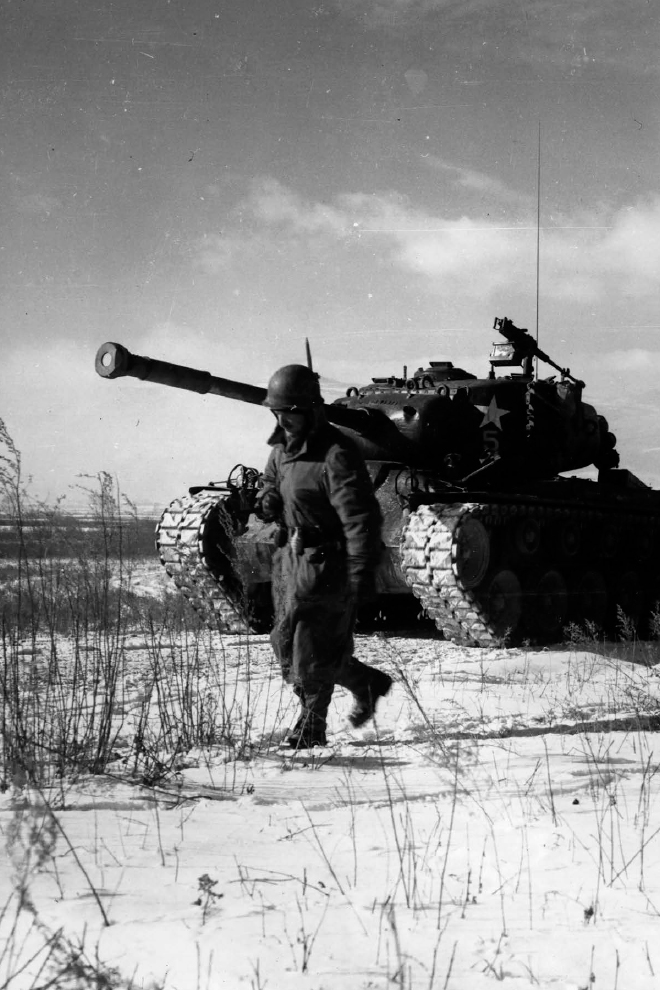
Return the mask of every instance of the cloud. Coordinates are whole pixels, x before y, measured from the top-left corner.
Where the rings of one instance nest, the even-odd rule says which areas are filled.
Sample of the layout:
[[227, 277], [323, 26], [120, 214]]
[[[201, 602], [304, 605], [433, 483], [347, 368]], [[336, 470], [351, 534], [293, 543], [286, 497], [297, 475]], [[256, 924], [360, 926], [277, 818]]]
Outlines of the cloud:
[[344, 196], [345, 204], [359, 220], [353, 222], [363, 241], [372, 243], [374, 238], [380, 240], [381, 246], [398, 267], [423, 277], [429, 289], [441, 290], [450, 279], [455, 289], [461, 289], [460, 283], [472, 283], [473, 289], [481, 295], [488, 295], [501, 284], [507, 284], [516, 272], [519, 277], [526, 264], [526, 247], [530, 239], [521, 228], [502, 228], [495, 224], [463, 216], [455, 218], [428, 215], [413, 208], [398, 196]]
[[[487, 294], [526, 266], [529, 235], [517, 228], [504, 228], [465, 217], [449, 218], [431, 215], [412, 206], [407, 198], [395, 193], [381, 194], [343, 194], [330, 204], [308, 200], [275, 180], [270, 178], [254, 183], [250, 194], [237, 209], [235, 218], [242, 229], [229, 234], [210, 234], [197, 243], [196, 264], [209, 273], [218, 272], [228, 267], [241, 254], [258, 252], [262, 259], [268, 250], [301, 249], [307, 254], [315, 250], [326, 252], [348, 247], [376, 257], [381, 264], [393, 264], [401, 270], [421, 277], [430, 289], [440, 289], [447, 279], [469, 283], [478, 278], [481, 292]], [[460, 179], [465, 170], [456, 169]]]
[[[657, 442], [657, 425], [660, 373], [660, 351], [645, 347], [617, 348], [613, 350], [606, 350], [611, 344], [611, 339], [600, 339], [589, 352], [574, 353], [573, 358], [574, 367], [585, 369], [588, 388], [587, 401], [595, 404], [599, 412], [608, 418], [614, 431], [632, 445], [637, 447], [640, 440], [651, 438]], [[618, 343], [626, 342], [619, 337]]]
[[[288, 252], [321, 253], [326, 257], [348, 250], [361, 252], [380, 266], [389, 265], [419, 277], [427, 291], [442, 291], [450, 283], [453, 293], [467, 291], [482, 299], [497, 291], [534, 285], [536, 261], [536, 218], [530, 203], [523, 209], [521, 222], [507, 224], [474, 215], [449, 216], [435, 215], [414, 206], [408, 198], [394, 192], [373, 194], [355, 193], [339, 195], [331, 202], [309, 200], [272, 178], [257, 181], [234, 215], [232, 230], [219, 234], [210, 234], [197, 244], [196, 263], [210, 273], [230, 266], [239, 253], [258, 252], [262, 259], [268, 250], [281, 256]], [[622, 298], [652, 299], [657, 293], [660, 267], [660, 195], [604, 215], [601, 207], [595, 216], [564, 217], [562, 225], [541, 230], [541, 261], [544, 295], [560, 300], [592, 303], [616, 290]], [[454, 175], [456, 182], [507, 200], [517, 196], [496, 178], [437, 159], [436, 166]]]
[[646, 348], [617, 349], [590, 359], [593, 363], [594, 359], [600, 371], [609, 376], [615, 376], [632, 374], [641, 376], [646, 383], [653, 383], [654, 389], [660, 381], [660, 353]]
[[195, 265], [210, 275], [229, 268], [236, 257], [237, 253], [242, 245], [242, 240], [220, 233], [218, 234], [207, 234], [200, 238], [194, 247], [195, 259]]
[[[344, 15], [362, 19], [370, 28], [393, 27], [407, 23], [412, 19], [417, 19], [433, 11], [446, 9], [456, 5], [456, 0], [334, 0], [335, 4]], [[466, 4], [458, 4], [462, 7]]]
[[246, 205], [248, 210], [267, 223], [284, 225], [291, 229], [305, 233], [330, 233], [341, 236], [349, 232], [345, 214], [342, 210], [320, 203], [309, 203], [274, 179], [267, 178], [254, 185], [250, 201]]
[[453, 177], [454, 184], [468, 191], [495, 197], [502, 202], [516, 203], [529, 205], [533, 199], [528, 195], [523, 194], [507, 186], [497, 178], [475, 170], [453, 165], [438, 156], [429, 155], [421, 159], [426, 166], [445, 173]]
[[289, 249], [293, 248], [296, 240], [304, 240], [307, 247], [328, 236], [333, 240], [348, 236], [353, 232], [348, 218], [342, 208], [308, 201], [273, 178], [267, 177], [253, 182], [249, 194], [232, 212], [228, 230], [206, 234], [193, 245], [194, 265], [209, 274], [215, 274], [230, 269], [234, 263], [243, 265], [258, 258], [262, 261], [269, 255], [281, 253], [281, 246], [277, 231], [287, 236]]
[[505, 59], [540, 67], [552, 65], [573, 76], [581, 76], [610, 66], [644, 76], [655, 75], [659, 72], [655, 48], [657, 17], [653, 4], [622, 5], [612, 0], [583, 0], [578, 4], [558, 4], [553, 0], [502, 0], [496, 3], [492, 0], [333, 0], [335, 6], [345, 16], [361, 21], [368, 29], [395, 34], [416, 28], [428, 32], [436, 26], [442, 30], [443, 50], [458, 52], [469, 63], [488, 55], [484, 43], [498, 60]]
[[621, 209], [591, 226], [582, 224], [574, 228], [550, 229], [542, 233], [542, 262], [549, 291], [558, 298], [572, 298], [596, 302], [606, 291], [615, 288], [626, 298], [652, 298], [658, 294], [658, 272], [660, 268], [660, 196], [654, 196]]
[[[357, 197], [343, 197], [363, 219], [358, 228], [365, 232], [378, 232], [393, 258], [401, 267], [426, 277], [430, 287], [440, 287], [447, 279], [470, 284], [471, 290], [483, 297], [500, 288], [514, 287], [521, 278], [531, 279], [535, 265], [536, 238], [535, 219], [508, 226], [464, 216], [456, 218], [430, 216], [412, 208], [398, 198], [381, 196]], [[595, 302], [616, 288], [622, 297], [652, 299], [657, 296], [660, 265], [660, 199], [659, 195], [617, 211], [603, 221], [599, 216], [593, 224], [585, 224], [582, 216], [574, 226], [569, 222], [559, 228], [549, 228], [542, 231], [541, 254], [545, 294], [558, 299]]]
[[[567, 5], [563, 16], [558, 16], [557, 5], [546, 0], [525, 4], [525, 22], [528, 40], [515, 52], [520, 59], [535, 63], [550, 63], [569, 70], [571, 75], [578, 76], [609, 67], [616, 68], [642, 76], [657, 75], [658, 67], [653, 49], [655, 32], [657, 28], [657, 15], [651, 4], [624, 8], [613, 0], [588, 0], [578, 5]], [[517, 17], [516, 4], [511, 4], [508, 17], [512, 21]]]
[[625, 274], [629, 279], [630, 292], [643, 291], [646, 285], [658, 282], [658, 274], [660, 270], [660, 196], [656, 196], [649, 204], [641, 203], [620, 210], [615, 216], [610, 234], [600, 246], [599, 253], [599, 260], [604, 269]]

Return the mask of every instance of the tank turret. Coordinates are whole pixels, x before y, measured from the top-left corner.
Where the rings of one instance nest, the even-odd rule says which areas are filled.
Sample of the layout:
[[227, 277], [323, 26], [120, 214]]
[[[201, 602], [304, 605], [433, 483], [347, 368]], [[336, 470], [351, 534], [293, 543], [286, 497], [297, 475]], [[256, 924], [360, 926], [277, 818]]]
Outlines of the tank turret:
[[[399, 462], [431, 473], [435, 479], [468, 483], [478, 475], [481, 486], [485, 472], [499, 478], [543, 478], [590, 465], [606, 469], [616, 466], [615, 439], [609, 432], [606, 420], [581, 399], [584, 385], [540, 351], [532, 337], [505, 318], [496, 320], [495, 326], [508, 342], [493, 346], [490, 377], [482, 379], [447, 362], [433, 361], [409, 378], [375, 377], [369, 385], [349, 387], [346, 397], [324, 406], [328, 420], [354, 437], [368, 461]], [[124, 376], [206, 394], [222, 396], [248, 403], [263, 404], [266, 389], [214, 376], [209, 373], [134, 354], [120, 344], [106, 343], [97, 351], [96, 370], [104, 378], [113, 379]], [[535, 357], [560, 371], [561, 379], [534, 380], [530, 364]], [[496, 379], [494, 367], [523, 364], [523, 373]]]
[[[427, 368], [419, 368], [411, 378], [379, 377], [366, 386], [349, 388], [345, 399], [336, 401], [351, 410], [381, 409], [418, 453], [418, 462], [438, 477], [469, 485], [503, 480], [551, 478], [560, 473], [594, 465], [599, 469], [611, 469], [617, 466], [616, 439], [609, 431], [607, 421], [582, 399], [583, 384], [541, 351], [527, 330], [517, 328], [506, 318], [495, 320], [495, 327], [508, 341], [494, 344], [490, 357], [491, 369], [487, 378], [480, 379], [448, 362], [431, 361]], [[547, 363], [560, 372], [560, 379], [535, 379], [531, 371], [534, 359]], [[498, 378], [494, 368], [522, 365], [521, 373]], [[365, 450], [366, 455], [374, 457], [374, 451]]]
[[[557, 637], [568, 620], [612, 627], [617, 615], [625, 613], [639, 630], [660, 593], [654, 562], [660, 552], [660, 497], [627, 471], [618, 470], [619, 456], [606, 419], [583, 399], [584, 383], [545, 354], [528, 331], [517, 327], [507, 318], [497, 318], [494, 327], [504, 339], [493, 344], [488, 373], [481, 378], [446, 361], [433, 361], [409, 375], [378, 375], [366, 384], [351, 386], [343, 397], [324, 405], [327, 419], [355, 440], [367, 461], [383, 514], [386, 552], [378, 576], [378, 612], [387, 614], [415, 600], [445, 637], [471, 645], [488, 645], [503, 638], [541, 640]], [[254, 514], [260, 472], [240, 467], [224, 484], [198, 485], [167, 508], [158, 526], [158, 548], [163, 564], [192, 603], [216, 629], [268, 629], [271, 556], [276, 542], [272, 529]], [[132, 378], [255, 404], [263, 404], [267, 389], [214, 376], [207, 372], [135, 355], [119, 344], [106, 343], [97, 352], [96, 369], [104, 379]], [[598, 470], [598, 480], [563, 475], [592, 467]], [[538, 362], [548, 364], [555, 373], [545, 378], [538, 377]]]

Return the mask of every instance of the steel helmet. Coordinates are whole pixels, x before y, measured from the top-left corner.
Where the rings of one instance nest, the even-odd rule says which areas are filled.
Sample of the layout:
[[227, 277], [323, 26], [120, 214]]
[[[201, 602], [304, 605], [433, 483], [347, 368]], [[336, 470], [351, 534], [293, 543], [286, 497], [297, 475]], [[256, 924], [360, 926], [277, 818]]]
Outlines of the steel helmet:
[[269, 380], [266, 397], [263, 404], [273, 410], [286, 410], [305, 411], [322, 404], [318, 375], [307, 367], [302, 365], [292, 364], [278, 369]]

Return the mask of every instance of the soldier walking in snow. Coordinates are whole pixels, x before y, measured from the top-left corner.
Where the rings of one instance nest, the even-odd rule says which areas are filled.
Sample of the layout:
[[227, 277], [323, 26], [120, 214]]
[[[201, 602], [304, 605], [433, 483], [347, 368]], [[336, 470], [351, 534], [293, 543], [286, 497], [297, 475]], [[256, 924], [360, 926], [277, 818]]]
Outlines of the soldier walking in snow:
[[392, 681], [388, 675], [353, 658], [353, 633], [358, 602], [373, 596], [376, 567], [381, 550], [381, 513], [361, 454], [356, 445], [326, 420], [317, 374], [303, 365], [289, 365], [277, 370], [270, 380], [264, 404], [273, 411], [278, 424], [269, 441], [273, 448], [267, 463], [258, 507], [265, 521], [280, 521], [286, 542], [275, 553], [272, 576], [275, 623], [270, 639], [286, 680], [302, 702], [300, 716], [287, 741], [294, 749], [326, 744], [326, 718], [335, 683], [348, 689], [354, 696], [354, 706], [348, 720], [357, 728], [373, 717], [378, 699], [389, 692]]

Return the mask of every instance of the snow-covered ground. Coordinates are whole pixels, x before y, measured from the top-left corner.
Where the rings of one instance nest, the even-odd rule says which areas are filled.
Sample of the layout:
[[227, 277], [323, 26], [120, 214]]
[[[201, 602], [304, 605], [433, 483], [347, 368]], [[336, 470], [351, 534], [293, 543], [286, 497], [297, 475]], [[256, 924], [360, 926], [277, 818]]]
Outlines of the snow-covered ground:
[[[291, 693], [279, 681], [266, 637], [217, 637], [201, 645], [204, 663], [199, 689], [211, 707], [220, 704], [236, 731], [233, 739], [180, 755], [155, 786], [145, 787], [125, 760], [138, 712], [145, 710], [140, 668], [148, 664], [148, 643], [136, 636], [125, 641], [125, 655], [133, 673], [117, 711], [120, 729], [112, 775], [62, 781], [45, 795], [26, 790], [19, 777], [0, 798], [5, 866], [0, 869], [0, 987], [46, 986], [46, 972], [32, 982], [46, 951], [29, 961], [50, 931], [84, 946], [88, 957], [116, 970], [114, 985], [191, 990], [244, 987], [275, 990], [318, 990], [516, 988], [646, 990], [660, 986], [660, 808], [658, 725], [660, 681], [656, 670], [585, 651], [468, 650], [429, 638], [358, 637], [357, 655], [394, 675], [395, 687], [379, 707], [376, 723], [354, 732], [346, 724], [351, 699], [338, 690], [331, 710], [329, 748], [294, 753], [280, 744], [297, 713]], [[16, 884], [23, 880], [24, 909], [16, 920]]]

